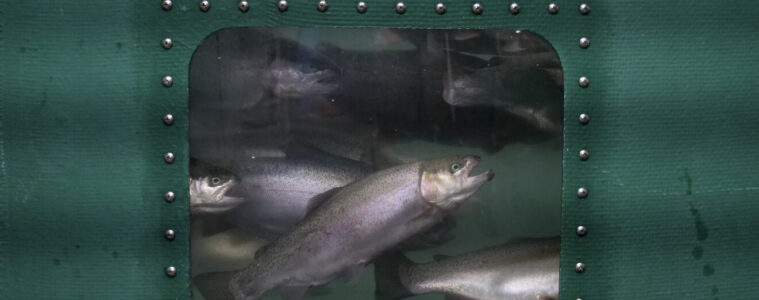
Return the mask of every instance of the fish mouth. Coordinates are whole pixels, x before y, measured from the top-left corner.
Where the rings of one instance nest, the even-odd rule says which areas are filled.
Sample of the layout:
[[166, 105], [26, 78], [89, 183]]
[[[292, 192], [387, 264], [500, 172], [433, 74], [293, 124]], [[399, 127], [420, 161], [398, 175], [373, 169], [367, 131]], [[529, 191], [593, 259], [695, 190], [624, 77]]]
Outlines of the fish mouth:
[[481, 158], [478, 156], [473, 155], [471, 156], [467, 156], [466, 159], [467, 163], [465, 167], [466, 171], [466, 175], [465, 179], [467, 184], [476, 185], [478, 186], [484, 183], [493, 179], [496, 173], [491, 169], [485, 172], [478, 175], [472, 176], [472, 174], [477, 166], [479, 165]]
[[209, 202], [191, 203], [190, 206], [192, 208], [231, 208], [241, 203], [243, 199], [231, 197], [226, 197], [221, 200], [217, 202]]
[[224, 197], [221, 202], [209, 203], [190, 203], [190, 210], [192, 214], [205, 214], [222, 213], [234, 209], [243, 202], [244, 198], [230, 197]]

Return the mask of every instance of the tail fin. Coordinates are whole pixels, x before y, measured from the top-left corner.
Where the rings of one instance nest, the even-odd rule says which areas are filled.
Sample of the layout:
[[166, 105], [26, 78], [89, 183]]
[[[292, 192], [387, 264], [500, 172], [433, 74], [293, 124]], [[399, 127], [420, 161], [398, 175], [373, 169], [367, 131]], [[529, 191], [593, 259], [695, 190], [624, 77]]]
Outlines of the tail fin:
[[378, 300], [389, 300], [400, 299], [414, 295], [410, 290], [403, 285], [400, 277], [402, 273], [407, 273], [401, 271], [414, 264], [404, 254], [398, 251], [393, 251], [375, 260], [374, 265], [376, 285], [376, 295]]

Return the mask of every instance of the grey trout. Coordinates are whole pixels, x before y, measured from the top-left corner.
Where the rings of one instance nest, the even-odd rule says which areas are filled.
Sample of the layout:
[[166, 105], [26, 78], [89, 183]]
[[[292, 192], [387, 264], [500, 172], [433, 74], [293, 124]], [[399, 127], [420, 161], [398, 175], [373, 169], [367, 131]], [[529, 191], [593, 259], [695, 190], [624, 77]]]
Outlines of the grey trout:
[[502, 245], [484, 249], [458, 256], [440, 258], [435, 262], [415, 264], [399, 253], [385, 257], [375, 262], [375, 272], [377, 280], [377, 299], [397, 299], [425, 293], [442, 293], [455, 297], [484, 300], [558, 299], [560, 239], [556, 237], [539, 239], [521, 239]]
[[193, 178], [190, 183], [191, 214], [214, 213], [222, 216], [227, 222], [247, 231], [266, 238], [275, 238], [288, 230], [305, 216], [309, 210], [319, 205], [320, 198], [314, 197], [331, 189], [344, 186], [370, 174], [372, 168], [367, 164], [335, 156], [304, 146], [299, 146], [296, 150], [290, 149], [283, 150], [284, 158], [250, 158], [240, 161], [229, 169], [207, 167], [196, 172], [209, 174]]
[[319, 205], [323, 198], [316, 196], [335, 188], [343, 187], [370, 174], [372, 168], [364, 163], [320, 153], [296, 156], [292, 155], [282, 159], [273, 158], [256, 159], [232, 169], [240, 178], [240, 183], [228, 191], [227, 196], [232, 198], [243, 197], [245, 201], [227, 215], [229, 221], [240, 228], [267, 238], [275, 238], [291, 229], [294, 225], [306, 216], [307, 212]]
[[342, 275], [350, 279], [358, 276], [366, 264], [378, 255], [414, 235], [425, 231], [441, 221], [446, 215], [475, 193], [483, 184], [493, 178], [494, 172], [490, 170], [479, 175], [470, 176], [473, 170], [479, 163], [479, 158], [474, 156], [452, 156], [444, 158], [426, 160], [384, 169], [356, 182], [320, 195], [327, 199], [289, 232], [257, 252], [253, 263], [233, 276], [229, 288], [236, 299], [257, 299], [270, 289], [279, 288], [286, 298], [300, 298], [309, 287], [324, 284]]
[[330, 69], [315, 69], [303, 62], [295, 62], [282, 59], [275, 59], [269, 66], [267, 73], [267, 83], [271, 84], [271, 89], [276, 97], [283, 98], [299, 99], [304, 98], [315, 98], [333, 93], [339, 88], [338, 77], [338, 73]]

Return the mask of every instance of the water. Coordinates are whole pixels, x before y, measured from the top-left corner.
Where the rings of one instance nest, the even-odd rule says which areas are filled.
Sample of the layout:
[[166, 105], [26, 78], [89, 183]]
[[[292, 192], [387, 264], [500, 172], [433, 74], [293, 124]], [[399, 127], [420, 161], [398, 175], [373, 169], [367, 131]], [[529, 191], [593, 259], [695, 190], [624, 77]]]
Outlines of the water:
[[[559, 235], [562, 151], [563, 81], [558, 57], [548, 42], [528, 31], [487, 30], [306, 29], [302, 28], [276, 29], [237, 28], [218, 31], [201, 43], [192, 59], [190, 70], [190, 146], [192, 178], [223, 173], [243, 181], [250, 169], [277, 180], [256, 179], [245, 183], [270, 182], [294, 182], [277, 177], [281, 168], [240, 168], [247, 165], [285, 166], [285, 162], [296, 158], [325, 161], [327, 166], [354, 165], [368, 173], [400, 163], [457, 154], [472, 154], [482, 156], [479, 170], [493, 169], [497, 176], [452, 214], [455, 224], [447, 235], [455, 238], [436, 246], [404, 253], [416, 262], [430, 262], [434, 254], [457, 255], [519, 238]], [[192, 213], [192, 276], [213, 271], [234, 271], [252, 262], [255, 251], [282, 232], [240, 226], [235, 206], [218, 213]], [[359, 278], [348, 283], [340, 278], [309, 290], [304, 299], [373, 299], [375, 291], [374, 268], [370, 263]], [[411, 299], [443, 299], [443, 294], [426, 294]], [[325, 178], [307, 167], [306, 177]], [[203, 299], [197, 286], [193, 288], [193, 299]], [[264, 299], [280, 299], [279, 293], [269, 292]], [[271, 183], [264, 189], [277, 189]]]

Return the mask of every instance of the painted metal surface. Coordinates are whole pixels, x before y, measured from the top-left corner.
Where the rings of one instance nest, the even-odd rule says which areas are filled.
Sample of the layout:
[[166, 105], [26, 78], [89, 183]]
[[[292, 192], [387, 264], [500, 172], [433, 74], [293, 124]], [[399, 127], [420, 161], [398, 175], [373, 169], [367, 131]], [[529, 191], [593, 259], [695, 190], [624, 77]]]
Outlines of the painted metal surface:
[[[717, 10], [711, 2], [692, 3], [688, 1], [594, 2], [585, 15], [578, 1], [560, 2], [561, 13], [549, 14], [546, 1], [520, 1], [517, 15], [507, 2], [481, 0], [482, 15], [472, 14], [472, 2], [447, 2], [445, 14], [436, 14], [434, 1], [407, 1], [405, 14], [396, 14], [394, 2], [367, 2], [368, 11], [358, 14], [355, 2], [330, 1], [329, 10], [318, 12], [313, 1], [291, 0], [283, 13], [274, 1], [249, 1], [249, 11], [241, 12], [236, 1], [216, 1], [206, 13], [198, 8], [198, 1], [47, 1], [43, 4], [29, 1], [4, 3], [0, 16], [0, 127], [0, 294], [11, 299], [72, 298], [189, 299], [188, 231], [178, 229], [172, 242], [163, 237], [164, 228], [187, 229], [187, 71], [191, 54], [202, 39], [220, 28], [250, 26], [374, 26], [424, 28], [522, 28], [538, 32], [555, 46], [565, 69], [565, 138], [561, 285], [562, 299], [750, 298], [759, 292], [759, 241], [757, 237], [759, 205], [759, 122], [757, 64], [759, 9], [752, 1], [723, 2]], [[593, 160], [577, 160], [580, 149], [593, 149]], [[593, 46], [584, 50], [576, 45], [581, 36], [593, 40]], [[177, 157], [173, 164], [165, 164], [160, 156], [169, 151]], [[575, 80], [585, 75], [594, 83], [581, 89]], [[166, 126], [159, 120], [167, 113], [174, 115], [174, 125]], [[168, 51], [156, 42], [171, 36], [173, 46]], [[576, 197], [580, 186], [593, 190], [584, 200]], [[169, 73], [173, 79], [171, 87], [162, 86], [160, 79]], [[580, 238], [575, 230], [581, 224], [590, 230]], [[176, 278], [167, 277], [168, 266], [175, 266]], [[574, 272], [579, 261], [584, 264], [582, 274]], [[161, 199], [168, 189], [176, 193], [169, 198]]]

